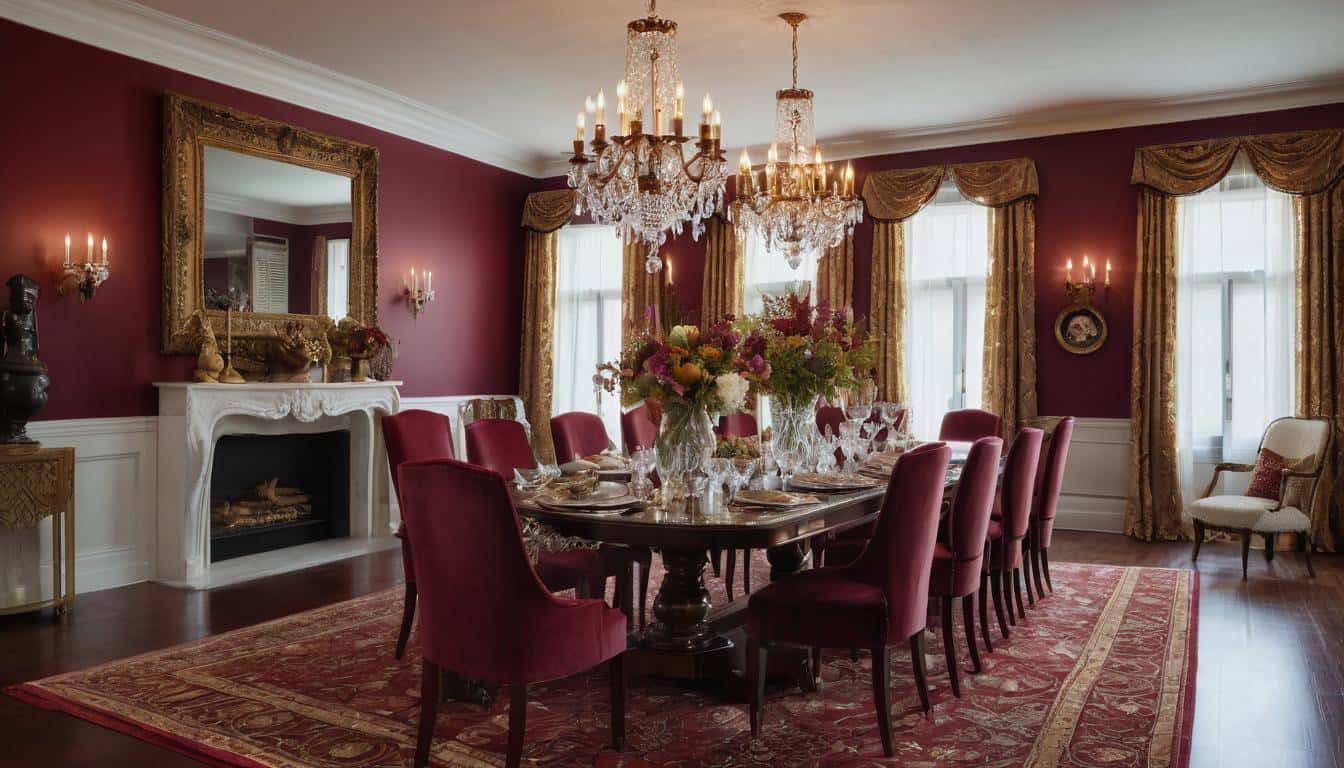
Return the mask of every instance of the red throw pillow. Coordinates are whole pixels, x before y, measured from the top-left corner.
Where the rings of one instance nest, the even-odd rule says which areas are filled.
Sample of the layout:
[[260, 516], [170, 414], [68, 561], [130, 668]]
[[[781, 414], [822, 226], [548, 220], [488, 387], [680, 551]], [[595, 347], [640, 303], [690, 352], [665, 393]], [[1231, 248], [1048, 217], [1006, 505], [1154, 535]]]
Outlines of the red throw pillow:
[[1258, 455], [1250, 482], [1245, 494], [1246, 496], [1263, 498], [1280, 501], [1281, 482], [1284, 470], [1296, 464], [1296, 460], [1291, 461], [1273, 451], [1266, 448], [1261, 448]]

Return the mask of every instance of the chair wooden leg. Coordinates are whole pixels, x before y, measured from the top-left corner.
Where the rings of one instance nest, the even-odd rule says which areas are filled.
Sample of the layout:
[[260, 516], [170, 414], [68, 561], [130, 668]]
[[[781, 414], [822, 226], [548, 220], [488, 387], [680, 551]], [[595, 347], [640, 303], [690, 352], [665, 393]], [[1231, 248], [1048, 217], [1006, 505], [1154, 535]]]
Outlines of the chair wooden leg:
[[1024, 552], [1022, 567], [1020, 568], [1021, 578], [1025, 591], [1028, 607], [1035, 607], [1036, 600], [1032, 588], [1032, 584], [1030, 574], [1030, 564], [1034, 551], [1034, 547]]
[[991, 596], [993, 600], [997, 620], [1001, 631], [1002, 636], [1005, 640], [1010, 638], [1008, 625], [1005, 620], [1003, 601], [1002, 574], [998, 571], [991, 571], [989, 575]]
[[1272, 562], [1274, 559], [1277, 534], [1273, 533], [1268, 533], [1263, 535], [1265, 547], [1264, 554], [1267, 562]]
[[747, 668], [748, 686], [750, 690], [750, 730], [753, 737], [759, 735], [763, 717], [764, 692], [768, 651], [754, 638], [748, 637], [747, 648]]
[[423, 768], [428, 765], [429, 757], [435, 726], [439, 697], [439, 669], [437, 665], [427, 660], [422, 660], [421, 706], [416, 753], [413, 766], [417, 768]]
[[955, 697], [960, 698], [961, 694], [960, 687], [958, 665], [953, 624], [953, 598], [949, 597], [940, 598], [941, 606], [942, 629], [945, 657], [951, 688]]
[[725, 574], [724, 583], [727, 597], [729, 601], [733, 601], [733, 585], [736, 568], [736, 550], [731, 548], [726, 551], [726, 561], [724, 573]]
[[989, 628], [987, 607], [990, 593], [988, 574], [982, 571], [980, 578], [980, 585], [977, 591], [979, 616], [982, 639], [986, 647], [987, 654], [994, 652]]
[[639, 565], [639, 582], [638, 625], [641, 631], [646, 627], [647, 608], [647, 599], [650, 576], [651, 564], [646, 564], [641, 562]]
[[751, 591], [751, 549], [743, 549], [743, 595], [749, 595]]
[[1043, 600], [1046, 594], [1041, 573], [1041, 556], [1043, 551], [1038, 545], [1032, 549], [1030, 564], [1031, 564], [1031, 574], [1034, 581], [1036, 592], [1038, 599]]
[[1040, 551], [1041, 565], [1042, 571], [1049, 591], [1053, 594], [1054, 591], [1049, 569], [1048, 549], [1043, 549]]
[[1312, 560], [1312, 554], [1314, 547], [1314, 542], [1312, 541], [1310, 532], [1305, 532], [1300, 535], [1302, 539], [1304, 546], [1305, 563], [1310, 577], [1315, 578], [1316, 576]]
[[721, 550], [717, 547], [712, 547], [709, 552], [709, 563], [714, 577], [719, 578], [721, 575]]
[[625, 714], [627, 699], [627, 679], [624, 661], [624, 652], [612, 658], [608, 663], [608, 668], [610, 684], [611, 730], [613, 748], [619, 751], [623, 749], [625, 737]]
[[811, 648], [811, 659], [810, 659], [812, 679], [812, 690], [815, 692], [821, 690], [821, 677], [822, 649], [819, 645]]
[[1204, 524], [1198, 519], [1193, 519], [1193, 535], [1192, 562], [1197, 561], [1205, 535], [1205, 531]]
[[1026, 617], [1025, 607], [1023, 603], [1022, 582], [1022, 568], [1014, 568], [1012, 572], [1013, 590], [1017, 607], [1019, 618], [1025, 621]]
[[909, 642], [913, 669], [916, 684], [923, 710], [927, 716], [931, 708], [927, 683], [925, 652], [924, 632], [920, 630], [911, 637]]
[[405, 584], [405, 590], [403, 608], [403, 616], [395, 651], [395, 657], [398, 661], [403, 657], [413, 626], [418, 592], [416, 582], [411, 581]]
[[[892, 729], [890, 706], [890, 649], [886, 646], [872, 648], [872, 684], [875, 708], [884, 755], [888, 757], [894, 756], [894, 743]], [[922, 637], [922, 632], [916, 635]]]
[[623, 612], [626, 617], [627, 634], [631, 634], [635, 631], [634, 601], [634, 561], [629, 561], [622, 566], [616, 578], [616, 584], [613, 598], [616, 607]]
[[508, 751], [506, 757], [506, 768], [519, 768], [521, 761], [524, 741], [527, 701], [527, 684], [520, 683], [510, 686], [511, 692], [509, 715]]
[[974, 593], [962, 597], [962, 613], [966, 640], [972, 664], [972, 672], [977, 673], [981, 672], [982, 668], [975, 636], [975, 620], [974, 611], [975, 595]]
[[1006, 616], [1010, 627], [1015, 627], [1017, 624], [1017, 613], [1014, 603], [1012, 585], [1012, 575], [1011, 571], [1005, 571], [1001, 573], [1001, 588], [1006, 609]]
[[1243, 580], [1247, 580], [1247, 572], [1250, 546], [1251, 542], [1251, 531], [1245, 530], [1241, 532], [1241, 556], [1243, 575]]

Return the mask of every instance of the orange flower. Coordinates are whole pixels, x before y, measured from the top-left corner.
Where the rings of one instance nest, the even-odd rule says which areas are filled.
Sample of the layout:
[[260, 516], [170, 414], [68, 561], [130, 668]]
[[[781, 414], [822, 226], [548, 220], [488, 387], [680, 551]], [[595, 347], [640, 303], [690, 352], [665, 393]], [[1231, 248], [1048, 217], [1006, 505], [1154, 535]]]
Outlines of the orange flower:
[[699, 348], [698, 353], [699, 355], [707, 360], [716, 361], [722, 357], [722, 353], [717, 347], [710, 345], [704, 345]]
[[786, 338], [786, 343], [793, 348], [798, 348], [802, 346], [805, 340], [800, 336], [790, 336]]
[[683, 386], [688, 388], [696, 384], [703, 376], [703, 372], [701, 368], [694, 363], [687, 362], [677, 366], [673, 370], [673, 376], [676, 381]]

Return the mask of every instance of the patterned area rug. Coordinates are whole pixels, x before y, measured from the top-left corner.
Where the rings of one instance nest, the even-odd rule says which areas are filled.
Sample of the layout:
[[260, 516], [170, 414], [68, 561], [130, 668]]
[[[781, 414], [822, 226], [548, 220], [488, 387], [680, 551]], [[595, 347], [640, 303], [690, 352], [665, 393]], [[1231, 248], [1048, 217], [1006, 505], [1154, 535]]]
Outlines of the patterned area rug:
[[[871, 696], [868, 653], [853, 663], [846, 652], [826, 652], [821, 693], [806, 695], [794, 688], [770, 691], [762, 736], [750, 739], [745, 706], [706, 689], [650, 680], [632, 680], [626, 751], [610, 750], [606, 680], [600, 670], [532, 688], [527, 721], [525, 763], [540, 766], [934, 766], [1129, 766], [1185, 768], [1188, 760], [1194, 700], [1197, 574], [1187, 571], [1060, 564], [1054, 567], [1056, 590], [1020, 621], [1010, 642], [997, 639], [981, 675], [962, 674], [963, 697], [955, 700], [947, 687], [940, 638], [930, 638], [928, 659], [934, 711], [927, 720], [920, 711], [904, 646], [893, 654], [893, 704], [897, 757], [882, 759]], [[414, 641], [402, 663], [392, 657], [401, 608], [400, 590], [392, 590], [153, 653], [9, 688], [7, 693], [39, 706], [60, 710], [218, 765], [277, 768], [407, 766], [413, 754], [420, 673]], [[433, 763], [442, 766], [501, 766], [506, 745], [508, 696], [503, 690], [491, 712], [469, 704], [445, 704], [438, 719]], [[768, 572], [762, 558], [753, 563], [753, 584], [765, 584]]]

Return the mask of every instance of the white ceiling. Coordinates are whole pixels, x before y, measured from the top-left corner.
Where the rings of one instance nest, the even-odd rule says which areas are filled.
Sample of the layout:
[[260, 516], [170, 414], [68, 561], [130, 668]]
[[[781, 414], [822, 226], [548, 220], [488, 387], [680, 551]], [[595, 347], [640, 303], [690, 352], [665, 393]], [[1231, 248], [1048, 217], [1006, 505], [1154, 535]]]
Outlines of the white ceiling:
[[[681, 70], [691, 105], [708, 89], [723, 112], [726, 146], [760, 145], [769, 141], [775, 89], [789, 85], [789, 38], [778, 12], [797, 8], [812, 15], [800, 32], [800, 85], [816, 91], [817, 135], [838, 157], [906, 147], [911, 137], [943, 136], [942, 144], [1003, 138], [975, 132], [1011, 127], [1018, 136], [1340, 100], [1344, 90], [1344, 3], [1339, 0], [904, 0], [663, 0], [660, 13], [678, 21]], [[639, 0], [495, 0], [491, 2], [286, 0], [280, 13], [274, 0], [142, 0], [142, 5], [369, 84], [427, 108], [435, 120], [457, 120], [454, 129], [498, 145], [489, 151], [457, 150], [502, 165], [522, 165], [535, 174], [556, 170], [572, 138], [574, 116], [586, 94], [604, 86], [610, 95], [623, 67], [625, 22], [644, 13]], [[125, 0], [79, 0], [87, 5], [135, 6]]]
[[350, 221], [351, 214], [351, 180], [345, 176], [214, 147], [206, 147], [204, 155], [205, 187], [204, 196], [206, 209], [305, 225]]

